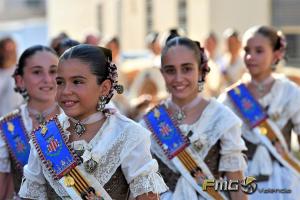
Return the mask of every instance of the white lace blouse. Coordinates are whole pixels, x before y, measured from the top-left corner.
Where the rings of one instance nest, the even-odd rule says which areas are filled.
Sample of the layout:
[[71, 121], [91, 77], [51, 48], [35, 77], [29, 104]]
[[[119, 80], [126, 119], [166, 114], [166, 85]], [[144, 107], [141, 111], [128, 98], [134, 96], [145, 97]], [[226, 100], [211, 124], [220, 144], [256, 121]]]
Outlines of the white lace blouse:
[[[11, 172], [11, 159], [8, 151], [7, 146], [5, 142], [1, 136], [0, 138], [0, 172], [4, 173], [8, 173]], [[32, 130], [32, 121], [30, 117], [29, 118], [29, 113], [27, 109], [27, 104], [23, 104], [20, 106], [21, 116], [27, 133], [30, 133]], [[27, 135], [30, 136], [30, 134]]]
[[[275, 81], [269, 93], [264, 96], [258, 100], [262, 107], [266, 108], [268, 106], [267, 112], [271, 119], [277, 126], [281, 131], [290, 119], [291, 121], [293, 130], [296, 134], [300, 135], [300, 91], [299, 87], [295, 84], [282, 75], [274, 75]], [[243, 136], [246, 140], [258, 145], [251, 161], [251, 163], [249, 162], [248, 170], [248, 174], [253, 175], [271, 175], [273, 170], [273, 162], [270, 153], [262, 143], [257, 135], [252, 133], [251, 129], [243, 122], [242, 128], [242, 132]], [[228, 106], [238, 115], [240, 115], [238, 111], [235, 107], [231, 101], [229, 96], [225, 93], [220, 96], [219, 100]]]
[[[195, 153], [194, 157], [204, 160], [211, 147], [219, 140], [221, 141], [221, 148], [220, 152], [221, 156], [219, 164], [219, 171], [228, 171], [232, 172], [237, 171], [243, 171], [246, 167], [246, 163], [242, 151], [246, 149], [245, 144], [241, 136], [241, 122], [237, 116], [231, 111], [229, 109], [218, 102], [212, 97], [199, 119], [194, 123], [190, 125], [186, 124], [183, 124], [179, 126], [180, 129], [184, 135], [187, 135], [189, 131], [193, 131], [193, 135], [189, 138], [191, 143], [191, 148], [194, 148], [192, 144], [197, 144], [201, 146], [201, 150], [192, 151]], [[157, 142], [153, 138], [151, 150], [171, 169], [175, 172], [177, 171], [175, 167], [172, 162], [170, 162], [164, 154]], [[142, 125], [146, 126], [144, 121], [141, 121]], [[165, 105], [168, 107], [167, 102]]]
[[[282, 129], [290, 119], [293, 125], [293, 131], [300, 136], [300, 88], [293, 82], [292, 82], [283, 75], [275, 75], [275, 82], [272, 87], [269, 93], [264, 96], [258, 100], [260, 104], [264, 107], [268, 107], [268, 111], [267, 109], [268, 114], [273, 121], [277, 125], [279, 129]], [[248, 140], [255, 144], [260, 143], [259, 139], [252, 134], [251, 131], [245, 123], [243, 123], [242, 128], [242, 132], [244, 137]], [[239, 115], [239, 114], [235, 107], [232, 103], [229, 96], [225, 93], [220, 96], [219, 100], [232, 109], [235, 113]]]
[[[82, 140], [73, 142], [72, 144], [75, 150], [81, 150], [90, 151], [98, 162], [98, 166], [92, 174], [103, 187], [108, 182], [119, 166], [120, 166], [126, 179], [129, 184], [131, 192], [134, 197], [148, 192], [161, 193], [168, 189], [160, 175], [157, 174], [158, 166], [156, 160], [152, 159], [150, 152], [150, 133], [142, 127], [131, 120], [125, 117], [117, 112], [108, 117], [94, 138], [89, 142]], [[64, 199], [70, 199], [70, 198], [62, 186], [58, 182], [53, 180], [45, 167], [41, 162], [38, 156], [37, 152], [31, 143], [31, 151], [28, 164], [24, 168], [24, 175], [26, 179], [22, 183], [19, 195], [24, 198], [37, 199], [46, 199], [45, 184], [47, 180], [58, 195]], [[64, 130], [65, 130], [70, 126], [67, 115], [61, 114], [59, 120]], [[68, 135], [71, 133], [66, 131], [65, 133]]]

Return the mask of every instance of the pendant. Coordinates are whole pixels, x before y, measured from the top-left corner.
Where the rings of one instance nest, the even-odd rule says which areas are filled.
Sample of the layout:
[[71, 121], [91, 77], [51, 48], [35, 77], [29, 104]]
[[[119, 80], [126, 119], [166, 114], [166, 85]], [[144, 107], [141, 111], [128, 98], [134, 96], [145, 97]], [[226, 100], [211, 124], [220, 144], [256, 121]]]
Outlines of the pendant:
[[91, 158], [91, 159], [83, 163], [85, 170], [89, 173], [93, 173], [97, 167], [98, 163]]
[[203, 145], [201, 141], [199, 140], [195, 140], [197, 141], [193, 142], [193, 146], [196, 151], [199, 152], [200, 152], [200, 151], [203, 147]]
[[265, 90], [264, 86], [262, 85], [258, 85], [257, 88], [258, 93], [261, 95], [263, 95]]
[[39, 124], [44, 124], [45, 122], [45, 117], [41, 114], [37, 114], [35, 117]]
[[184, 112], [181, 110], [177, 110], [179, 111], [176, 111], [175, 115], [175, 119], [180, 123], [184, 120], [186, 116]]
[[76, 134], [80, 137], [83, 135], [86, 130], [85, 126], [79, 121], [75, 124], [75, 130]]

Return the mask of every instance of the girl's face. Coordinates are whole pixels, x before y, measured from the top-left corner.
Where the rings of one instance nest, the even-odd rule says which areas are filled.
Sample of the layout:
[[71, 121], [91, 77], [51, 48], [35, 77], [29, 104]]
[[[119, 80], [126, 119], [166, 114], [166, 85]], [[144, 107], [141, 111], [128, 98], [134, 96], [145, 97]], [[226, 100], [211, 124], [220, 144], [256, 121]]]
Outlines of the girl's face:
[[74, 58], [64, 60], [59, 63], [58, 74], [56, 79], [57, 85], [57, 101], [60, 106], [68, 116], [81, 120], [96, 112], [97, 103], [100, 96], [107, 95], [110, 89], [108, 84], [106, 84], [111, 82], [108, 80], [105, 81], [100, 85], [97, 84], [97, 79], [96, 75], [92, 74], [89, 65], [80, 61], [81, 60]]
[[25, 63], [23, 76], [18, 75], [16, 78], [17, 84], [20, 88], [26, 88], [28, 92], [29, 97], [30, 97], [29, 101], [34, 102], [46, 103], [47, 102], [54, 102], [56, 93], [56, 85], [55, 80], [57, 73], [58, 57], [52, 53], [47, 51], [38, 51], [33, 55], [26, 59]]
[[271, 65], [275, 63], [276, 57], [275, 59], [275, 54], [272, 48], [270, 40], [260, 34], [256, 34], [247, 39], [244, 47], [245, 53], [244, 57], [244, 61], [252, 77], [260, 77], [264, 78], [270, 75], [272, 71]]
[[193, 51], [185, 46], [178, 45], [170, 48], [165, 55], [163, 59], [162, 66], [162, 73], [164, 78], [166, 82], [167, 87], [172, 96], [174, 102], [183, 105], [193, 100], [197, 96], [198, 92], [198, 82], [200, 75], [198, 64]]

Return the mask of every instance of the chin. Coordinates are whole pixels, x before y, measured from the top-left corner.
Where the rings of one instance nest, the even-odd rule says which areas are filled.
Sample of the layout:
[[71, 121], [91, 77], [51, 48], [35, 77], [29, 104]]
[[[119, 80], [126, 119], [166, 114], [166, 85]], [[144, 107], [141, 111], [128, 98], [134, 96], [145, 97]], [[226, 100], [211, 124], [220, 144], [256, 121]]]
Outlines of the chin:
[[78, 112], [70, 110], [67, 110], [63, 108], [65, 114], [69, 117], [75, 118], [79, 115]]
[[182, 94], [183, 93], [179, 94], [172, 95], [173, 97], [174, 98], [178, 100], [184, 101], [185, 100], [188, 98], [188, 95]]

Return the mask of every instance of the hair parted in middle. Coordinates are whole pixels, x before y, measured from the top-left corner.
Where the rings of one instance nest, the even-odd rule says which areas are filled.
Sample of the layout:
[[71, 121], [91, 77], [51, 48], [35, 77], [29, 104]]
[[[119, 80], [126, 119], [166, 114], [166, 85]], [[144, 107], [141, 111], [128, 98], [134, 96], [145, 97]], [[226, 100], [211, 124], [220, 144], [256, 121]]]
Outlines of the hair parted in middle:
[[208, 65], [208, 59], [205, 53], [204, 48], [201, 47], [200, 42], [191, 40], [192, 39], [190, 39], [186, 37], [176, 36], [174, 37], [169, 37], [162, 51], [161, 58], [161, 63], [163, 63], [163, 60], [166, 54], [171, 47], [178, 46], [184, 46], [189, 49], [193, 51], [198, 64], [199, 70], [201, 73], [201, 79], [198, 81], [204, 82], [206, 76], [208, 72], [209, 74], [210, 69]]
[[60, 57], [59, 62], [70, 59], [77, 59], [86, 64], [90, 66], [91, 73], [97, 77], [97, 84], [101, 85], [100, 84], [107, 79], [111, 81], [112, 86], [107, 97], [107, 104], [113, 96], [115, 89], [118, 93], [122, 93], [122, 86], [118, 84], [118, 77], [116, 64], [112, 63], [112, 54], [111, 50], [101, 47], [93, 45], [85, 44], [79, 44], [69, 49]]

